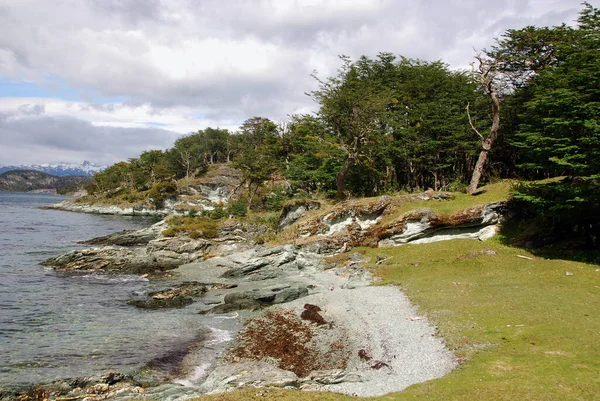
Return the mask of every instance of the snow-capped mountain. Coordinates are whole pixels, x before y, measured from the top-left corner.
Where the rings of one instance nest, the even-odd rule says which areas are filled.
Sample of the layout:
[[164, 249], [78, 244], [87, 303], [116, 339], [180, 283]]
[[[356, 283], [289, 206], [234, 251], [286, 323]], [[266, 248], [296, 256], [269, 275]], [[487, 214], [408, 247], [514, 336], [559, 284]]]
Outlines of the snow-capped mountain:
[[0, 165], [0, 173], [15, 170], [35, 170], [44, 172], [56, 176], [91, 176], [98, 171], [102, 171], [108, 167], [106, 166], [93, 163], [85, 160], [82, 164], [66, 163], [53, 163], [25, 165]]

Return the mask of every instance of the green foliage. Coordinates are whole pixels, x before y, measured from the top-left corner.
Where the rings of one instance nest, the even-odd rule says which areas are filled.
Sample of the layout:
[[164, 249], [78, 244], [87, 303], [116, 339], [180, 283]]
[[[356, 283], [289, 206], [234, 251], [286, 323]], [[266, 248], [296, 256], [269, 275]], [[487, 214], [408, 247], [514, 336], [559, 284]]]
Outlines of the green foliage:
[[[469, 124], [465, 108], [470, 103], [474, 121], [486, 121], [489, 106], [478, 85], [469, 74], [452, 72], [441, 62], [431, 63], [403, 58], [398, 60], [390, 53], [381, 53], [375, 61], [362, 56], [356, 63], [345, 58], [337, 76], [321, 82], [320, 90], [311, 93], [321, 106], [319, 116], [334, 138], [328, 140], [339, 153], [334, 159], [337, 163], [337, 190], [342, 185], [357, 195], [372, 195], [404, 187], [441, 189], [456, 179], [465, 180], [470, 176], [474, 157], [480, 145]], [[300, 159], [306, 167], [315, 162], [307, 157]]]
[[286, 168], [283, 173], [290, 181], [294, 191], [315, 192], [326, 192], [336, 189], [336, 175], [343, 165], [345, 158], [345, 153], [334, 144], [335, 138], [329, 134], [323, 123], [313, 116], [305, 115], [293, 115], [288, 125], [287, 135], [283, 136], [288, 151]]
[[176, 196], [178, 191], [176, 184], [172, 182], [160, 182], [155, 184], [148, 193], [148, 195], [153, 201], [157, 208], [162, 207], [165, 200], [172, 198]]
[[541, 28], [529, 27], [519, 30], [510, 30], [491, 53], [503, 64], [506, 73], [517, 82], [513, 105], [516, 118], [514, 143], [520, 150], [520, 166], [525, 174], [533, 178], [561, 175], [595, 175], [600, 169], [600, 73], [600, 10], [585, 2], [576, 29], [563, 25], [552, 28]]
[[171, 237], [183, 234], [187, 234], [191, 238], [196, 239], [201, 238], [205, 238], [209, 239], [218, 237], [219, 233], [219, 224], [214, 220], [209, 218], [197, 216], [178, 216], [168, 219], [169, 228], [163, 231], [162, 234], [167, 237]]
[[242, 217], [246, 216], [247, 212], [247, 202], [246, 202], [242, 200], [239, 200], [232, 202], [228, 205], [227, 209], [227, 213], [228, 215], [232, 215], [236, 217]]
[[513, 198], [511, 203], [514, 219], [530, 226], [533, 220], [538, 230], [522, 240], [534, 238], [538, 245], [547, 245], [551, 243], [568, 239], [573, 249], [581, 246], [592, 249], [597, 249], [600, 244], [600, 176], [584, 178], [576, 177], [548, 183], [522, 183], [515, 186]]
[[218, 220], [223, 218], [226, 217], [225, 210], [220, 206], [216, 206], [213, 210], [208, 213], [209, 217], [214, 220]]
[[284, 202], [288, 199], [288, 196], [285, 189], [281, 186], [278, 186], [266, 195], [264, 205], [265, 203], [265, 209], [269, 211], [280, 211], [282, 207]]

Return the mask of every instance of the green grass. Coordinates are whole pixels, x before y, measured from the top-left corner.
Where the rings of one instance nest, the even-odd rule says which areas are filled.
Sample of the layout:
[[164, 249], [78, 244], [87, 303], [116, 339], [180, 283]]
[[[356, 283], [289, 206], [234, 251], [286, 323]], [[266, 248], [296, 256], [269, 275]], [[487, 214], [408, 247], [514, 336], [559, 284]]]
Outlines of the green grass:
[[[560, 260], [548, 260], [537, 258], [521, 249], [505, 246], [496, 241], [455, 240], [436, 243], [384, 249], [367, 249], [365, 254], [374, 260], [376, 253], [393, 257], [376, 269], [385, 284], [398, 285], [438, 327], [438, 333], [462, 361], [460, 367], [446, 377], [410, 387], [403, 392], [381, 396], [377, 400], [595, 400], [600, 399], [600, 321], [598, 314], [600, 299], [600, 266]], [[256, 397], [268, 400], [343, 400], [356, 398], [331, 394], [276, 390], [247, 390], [220, 395], [202, 397], [197, 400], [244, 400]], [[519, 255], [534, 259], [522, 259]]]
[[[388, 249], [368, 250], [367, 255], [385, 253], [392, 257], [391, 263], [378, 269], [386, 284], [398, 284], [413, 302], [438, 325], [440, 335], [464, 362], [460, 368], [444, 378], [411, 387], [401, 394], [382, 397], [382, 400], [428, 399], [437, 400], [587, 400], [600, 399], [600, 320], [596, 314], [600, 302], [600, 273], [595, 265], [537, 258], [521, 249], [508, 247], [495, 242], [460, 240]], [[493, 250], [497, 255], [477, 252]], [[517, 255], [535, 258], [528, 261]]]
[[481, 194], [474, 196], [463, 193], [452, 193], [455, 197], [451, 200], [417, 201], [408, 202], [401, 204], [394, 209], [394, 213], [386, 217], [385, 221], [391, 220], [413, 210], [424, 208], [430, 208], [439, 214], [448, 215], [476, 206], [486, 204], [508, 200], [512, 184], [510, 181], [503, 181], [494, 184], [490, 184], [482, 188]]

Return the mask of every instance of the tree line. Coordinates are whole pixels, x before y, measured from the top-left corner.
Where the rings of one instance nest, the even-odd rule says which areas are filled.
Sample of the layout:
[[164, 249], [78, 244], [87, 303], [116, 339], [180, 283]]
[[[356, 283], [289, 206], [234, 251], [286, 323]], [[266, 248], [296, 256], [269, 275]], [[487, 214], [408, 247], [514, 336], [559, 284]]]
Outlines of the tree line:
[[[498, 178], [521, 178], [530, 180], [562, 176], [597, 177], [600, 158], [600, 11], [584, 2], [576, 26], [533, 27], [509, 30], [488, 49], [477, 54], [471, 71], [456, 71], [439, 61], [423, 61], [382, 53], [373, 58], [363, 56], [356, 60], [341, 55], [340, 67], [334, 76], [322, 78], [314, 74], [319, 87], [309, 94], [320, 107], [314, 115], [291, 115], [286, 122], [276, 123], [265, 117], [251, 117], [235, 132], [217, 128], [207, 128], [178, 139], [171, 149], [148, 151], [129, 161], [118, 163], [95, 176], [91, 192], [110, 194], [125, 190], [148, 191], [162, 183], [202, 175], [210, 164], [229, 162], [241, 170], [249, 192], [274, 176], [285, 179], [291, 192], [320, 193], [330, 197], [369, 196], [401, 190], [445, 189], [475, 191], [480, 182]], [[523, 199], [535, 200], [535, 196], [522, 192]], [[562, 206], [579, 202], [567, 198]]]

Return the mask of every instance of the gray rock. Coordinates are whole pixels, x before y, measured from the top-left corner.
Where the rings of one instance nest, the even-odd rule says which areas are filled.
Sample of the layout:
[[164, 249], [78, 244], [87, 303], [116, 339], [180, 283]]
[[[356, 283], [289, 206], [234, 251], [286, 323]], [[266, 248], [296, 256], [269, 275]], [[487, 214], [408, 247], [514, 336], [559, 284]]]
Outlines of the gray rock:
[[337, 369], [331, 370], [324, 370], [312, 371], [306, 378], [302, 379], [302, 383], [315, 383], [327, 385], [340, 383], [345, 382], [358, 382], [362, 381], [361, 376], [353, 373], [349, 373], [345, 370]]
[[129, 305], [144, 309], [155, 309], [176, 308], [180, 308], [193, 303], [193, 299], [191, 297], [175, 296], [170, 298], [158, 299], [153, 298], [149, 299], [144, 299], [130, 300], [126, 303]]
[[216, 306], [209, 310], [200, 312], [203, 314], [210, 313], [210, 314], [225, 313], [245, 309], [253, 309], [271, 305], [289, 302], [308, 295], [309, 291], [307, 286], [301, 285], [294, 286], [288, 285], [279, 285], [281, 286], [270, 287], [266, 288], [228, 294], [224, 298], [224, 303]]
[[80, 244], [99, 245], [105, 246], [107, 245], [128, 246], [143, 245], [147, 244], [152, 240], [157, 239], [161, 234], [162, 230], [166, 229], [166, 224], [164, 220], [149, 227], [137, 230], [124, 230], [120, 232], [94, 238], [79, 242]]
[[212, 393], [224, 392], [230, 389], [246, 387], [266, 387], [270, 386], [281, 387], [296, 386], [299, 378], [292, 372], [280, 369], [266, 362], [260, 361], [246, 361], [239, 363], [224, 364], [217, 367], [211, 372], [200, 388], [201, 392]]
[[306, 200], [297, 200], [287, 204], [283, 208], [279, 219], [278, 226], [279, 230], [282, 230], [295, 222], [300, 218], [308, 211], [317, 209], [321, 206], [319, 202]]
[[269, 265], [269, 260], [265, 258], [265, 259], [252, 260], [248, 262], [248, 263], [244, 265], [239, 267], [235, 267], [224, 272], [221, 277], [226, 278], [243, 277], [260, 269], [265, 266]]

